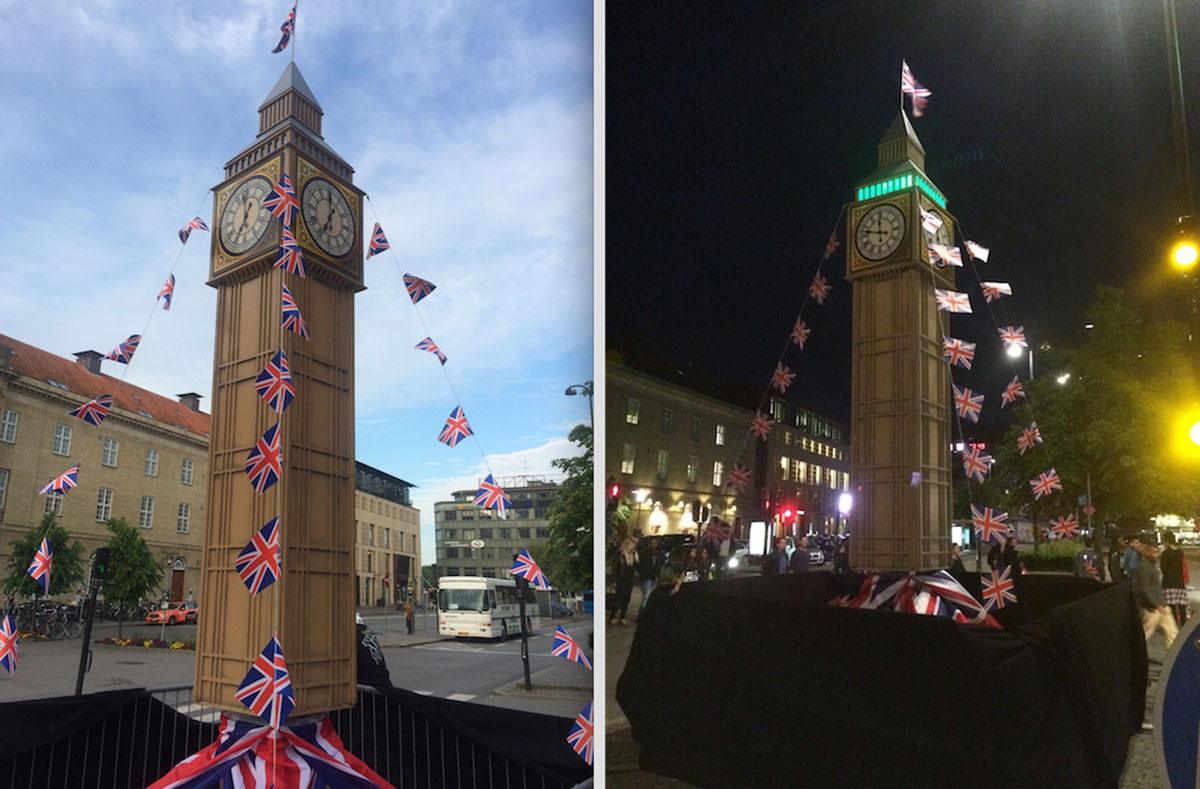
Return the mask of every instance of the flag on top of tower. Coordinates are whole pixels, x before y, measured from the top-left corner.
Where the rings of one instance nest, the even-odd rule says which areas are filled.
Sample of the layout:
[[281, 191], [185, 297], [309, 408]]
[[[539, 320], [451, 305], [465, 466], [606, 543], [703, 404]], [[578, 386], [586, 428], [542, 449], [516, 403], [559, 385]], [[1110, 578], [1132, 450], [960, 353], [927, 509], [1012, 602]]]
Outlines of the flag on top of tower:
[[105, 358], [111, 360], [124, 364], [129, 364], [140, 343], [142, 335], [131, 335], [114, 349], [107, 354]]
[[984, 400], [984, 394], [977, 395], [970, 389], [966, 387], [961, 388], [956, 385], [952, 385], [954, 396], [954, 403], [958, 416], [978, 423]]
[[429, 295], [437, 287], [433, 283], [411, 274], [405, 273], [403, 279], [407, 290], [413, 303], [416, 304]]
[[777, 366], [772, 376], [771, 385], [782, 393], [785, 393], [787, 389], [794, 381], [796, 377], [796, 373], [792, 372], [789, 368], [777, 362]]
[[299, 210], [299, 202], [295, 193], [289, 176], [285, 171], [281, 177], [280, 181], [273, 186], [272, 190], [263, 200], [262, 206], [268, 209], [272, 215], [281, 220], [282, 225], [286, 228], [292, 227], [294, 216]]
[[1000, 282], [985, 281], [981, 283], [981, 288], [986, 301], [990, 303], [997, 300], [1003, 296], [1011, 296], [1013, 293], [1010, 283]]
[[297, 2], [294, 2], [293, 6], [284, 22], [280, 27], [281, 33], [281, 37], [277, 45], [273, 48], [272, 53], [279, 53], [286, 49], [289, 43], [291, 36], [294, 34], [297, 8]]
[[431, 338], [427, 337], [419, 341], [415, 347], [416, 349], [428, 351], [436, 355], [442, 365], [446, 364], [447, 357], [437, 344]]
[[271, 409], [281, 414], [285, 411], [292, 401], [296, 394], [296, 389], [292, 379], [286, 355], [283, 351], [279, 349], [266, 364], [256, 380], [256, 391]]
[[960, 366], [968, 370], [972, 369], [972, 364], [975, 354], [976, 344], [956, 338], [944, 336], [943, 341], [943, 348], [944, 356], [951, 364]]
[[284, 330], [290, 331], [307, 340], [309, 336], [305, 322], [298, 306], [288, 287], [283, 284], [281, 295], [281, 325]]
[[17, 667], [19, 655], [19, 634], [10, 616], [6, 613], [0, 621], [0, 667], [4, 667], [9, 674], [14, 673]]
[[916, 80], [906, 61], [902, 60], [901, 88], [903, 93], [909, 94], [912, 99], [912, 113], [914, 117], [921, 117], [932, 93]]
[[1019, 376], [1014, 375], [1012, 381], [1006, 386], [1001, 395], [1001, 407], [1014, 403], [1018, 397], [1024, 398], [1025, 394]]
[[59, 475], [53, 478], [49, 483], [39, 490], [39, 495], [44, 495], [53, 492], [64, 493], [77, 486], [79, 481], [77, 479], [80, 466], [76, 464]]
[[165, 312], [170, 310], [176, 280], [173, 273], [169, 276], [160, 290], [156, 299], [164, 299], [163, 308]]
[[281, 563], [279, 517], [275, 516], [259, 529], [235, 559], [235, 566], [241, 578], [252, 596], [256, 596], [275, 582], [281, 574]]
[[969, 297], [967, 293], [950, 290], [935, 289], [935, 295], [938, 310], [954, 313], [966, 313], [968, 314], [972, 312]]
[[817, 273], [813, 281], [810, 286], [809, 292], [812, 297], [819, 305], [823, 305], [825, 301], [832, 289], [832, 285], [828, 281], [822, 274]]
[[373, 229], [367, 254], [367, 259], [390, 248], [390, 245], [381, 227], [380, 223], [376, 222]]
[[192, 230], [201, 230], [208, 231], [209, 229], [205, 222], [201, 218], [197, 216], [185, 224], [178, 232], [181, 243], [186, 244], [191, 234]]
[[49, 594], [53, 553], [52, 545], [47, 538], [43, 538], [27, 571], [28, 575], [34, 579], [37, 584], [41, 586], [43, 595]]
[[99, 426], [107, 416], [113, 404], [113, 396], [105, 393], [69, 412], [70, 416], [75, 417], [94, 426]]
[[805, 321], [797, 319], [790, 336], [792, 343], [803, 350], [808, 339], [811, 333], [811, 329], [807, 326]]
[[437, 439], [440, 442], [452, 448], [463, 439], [474, 434], [461, 406], [456, 406], [451, 412]]
[[990, 250], [970, 240], [966, 240], [965, 245], [971, 257], [982, 262], [987, 262]]
[[511, 500], [499, 484], [495, 482], [493, 476], [490, 472], [481, 484], [473, 503], [486, 509], [495, 509], [500, 515], [504, 515], [507, 509], [511, 507]]
[[947, 265], [959, 267], [963, 266], [960, 249], [956, 246], [949, 246], [936, 243], [931, 243], [928, 245], [931, 256], [936, 258], [935, 264], [943, 268]]

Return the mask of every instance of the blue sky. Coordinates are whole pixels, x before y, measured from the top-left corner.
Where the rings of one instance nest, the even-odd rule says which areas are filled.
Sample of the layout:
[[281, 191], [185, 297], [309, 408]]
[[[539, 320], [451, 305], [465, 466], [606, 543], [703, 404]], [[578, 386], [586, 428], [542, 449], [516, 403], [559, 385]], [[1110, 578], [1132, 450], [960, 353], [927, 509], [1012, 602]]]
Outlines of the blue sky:
[[[565, 435], [588, 416], [584, 398], [563, 396], [565, 386], [592, 378], [592, 8], [587, 2], [346, 2], [302, 0], [299, 11], [296, 61], [324, 110], [324, 139], [356, 169], [355, 183], [369, 193], [365, 233], [378, 213], [400, 268], [431, 279], [439, 288], [421, 304], [430, 332], [450, 358], [448, 369], [493, 470], [499, 475], [551, 473], [550, 459], [574, 452]], [[0, 331], [63, 356], [90, 347], [104, 352], [143, 326], [179, 247], [176, 229], [197, 213], [212, 225], [210, 188], [221, 180], [223, 163], [251, 142], [257, 130], [257, 108], [288, 63], [288, 53], [270, 54], [291, 2], [0, 2], [0, 184]], [[473, 442], [448, 449], [434, 439], [455, 402], [433, 356], [411, 348], [424, 334], [392, 260], [385, 255], [367, 261], [365, 291], [357, 296], [357, 454], [359, 459], [418, 485], [425, 563], [433, 561], [432, 504], [486, 474]], [[200, 232], [182, 252], [174, 307], [154, 315], [127, 379], [159, 393], [210, 392], [215, 291], [205, 285], [210, 237]]]

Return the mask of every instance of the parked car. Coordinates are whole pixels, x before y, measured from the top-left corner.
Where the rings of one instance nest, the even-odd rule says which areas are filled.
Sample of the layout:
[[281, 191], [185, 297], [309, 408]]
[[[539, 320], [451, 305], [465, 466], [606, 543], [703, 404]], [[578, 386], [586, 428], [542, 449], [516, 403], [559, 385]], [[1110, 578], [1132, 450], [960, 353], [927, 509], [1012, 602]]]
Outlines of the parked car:
[[746, 572], [753, 570], [750, 566], [748, 545], [745, 541], [737, 540], [733, 540], [731, 544], [732, 552], [727, 564], [728, 569], [731, 573]]
[[186, 621], [190, 623], [196, 623], [198, 616], [198, 603], [194, 602], [185, 602], [184, 605], [186, 612]]
[[[189, 611], [184, 602], [169, 603], [167, 608], [156, 609], [149, 612], [144, 619], [147, 624], [165, 624], [169, 625], [182, 624], [188, 621]], [[196, 614], [193, 613], [193, 621]]]

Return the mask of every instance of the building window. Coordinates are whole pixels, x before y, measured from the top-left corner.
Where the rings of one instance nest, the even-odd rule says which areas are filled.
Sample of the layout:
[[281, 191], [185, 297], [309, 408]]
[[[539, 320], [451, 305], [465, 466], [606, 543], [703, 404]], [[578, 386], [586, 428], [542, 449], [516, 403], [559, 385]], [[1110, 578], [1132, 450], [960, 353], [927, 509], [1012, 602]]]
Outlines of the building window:
[[177, 519], [177, 532], [183, 534], [187, 534], [189, 530], [190, 514], [190, 504], [186, 503], [179, 503]]
[[787, 457], [781, 455], [780, 460], [781, 481], [788, 481], [789, 461]]
[[46, 497], [44, 508], [44, 515], [53, 515], [61, 517], [63, 513], [63, 504], [64, 494], [59, 491], [51, 491]]
[[536, 530], [537, 538], [540, 539], [546, 539], [550, 536], [548, 528], [539, 528]]
[[496, 574], [495, 568], [492, 567], [482, 568], [482, 577], [489, 578], [496, 578], [495, 572]]
[[826, 482], [830, 489], [837, 490], [837, 472], [833, 469], [827, 469], [827, 475]]
[[849, 477], [848, 473], [841, 472], [840, 476], [841, 480], [841, 490], [848, 492], [849, 490]]
[[698, 458], [694, 456], [689, 456], [687, 467], [687, 482], [691, 483], [695, 483], [698, 475]]
[[116, 467], [118, 462], [118, 456], [119, 444], [117, 440], [113, 438], [106, 437], [102, 439], [102, 448], [101, 461], [102, 465], [109, 467]]
[[150, 496], [143, 496], [141, 499], [139, 514], [139, 526], [142, 528], [152, 528], [154, 511], [154, 498]]
[[186, 458], [182, 460], [181, 469], [181, 483], [187, 485], [193, 485], [193, 460]]
[[809, 464], [808, 484], [814, 486], [819, 484], [822, 469], [819, 465], [813, 464]]
[[715, 444], [718, 446], [725, 446], [725, 426], [722, 424], [717, 424], [715, 428]]
[[148, 449], [145, 458], [145, 462], [144, 473], [148, 476], [154, 477], [158, 475], [158, 461], [159, 457], [157, 449]]
[[98, 522], [105, 522], [111, 517], [111, 513], [113, 498], [113, 490], [105, 488], [100, 488], [98, 492], [95, 520]]
[[0, 422], [0, 442], [11, 443], [15, 443], [19, 416], [17, 412], [13, 410], [6, 409]]
[[724, 468], [722, 461], [715, 461], [713, 467], [712, 484], [717, 487], [723, 486], [723, 475]]
[[805, 477], [807, 470], [807, 464], [805, 461], [797, 460], [792, 460], [792, 482], [802, 483], [805, 481]]
[[0, 511], [4, 510], [10, 473], [8, 469], [4, 469], [0, 468]]
[[52, 450], [53, 454], [64, 456], [69, 455], [70, 449], [72, 432], [71, 427], [59, 423], [55, 428], [53, 439]]
[[657, 476], [659, 480], [666, 480], [668, 474], [669, 456], [669, 451], [661, 448], [658, 452], [657, 461]]
[[480, 539], [486, 539], [488, 540], [493, 539], [493, 534], [494, 530], [490, 528], [480, 528]]
[[637, 425], [639, 421], [640, 403], [638, 399], [634, 398], [628, 398], [625, 419], [626, 423], [632, 425]]
[[449, 547], [451, 548], [446, 548], [446, 558], [458, 558], [458, 548], [454, 547]]
[[690, 418], [689, 435], [692, 440], [700, 440], [700, 422], [699, 418], [694, 416]]
[[529, 539], [531, 536], [531, 528], [518, 528], [518, 539]]
[[457, 539], [457, 529], [446, 529], [445, 532], [445, 539], [449, 540], [453, 540]]
[[390, 528], [385, 527], [384, 534], [384, 546], [386, 549], [390, 549]]
[[660, 413], [660, 432], [666, 434], [671, 433], [673, 428], [673, 413], [671, 409], [663, 408]]
[[621, 473], [626, 474], [633, 474], [634, 472], [636, 449], [635, 445], [627, 443], [623, 445], [623, 453], [621, 465]]
[[500, 528], [499, 531], [499, 539], [507, 540], [512, 538], [512, 528]]
[[368, 531], [367, 542], [370, 546], [375, 544], [375, 528], [374, 524], [368, 524]]
[[769, 406], [769, 411], [772, 418], [777, 421], [782, 421], [784, 413], [784, 401], [781, 399], [776, 397], [772, 397]]

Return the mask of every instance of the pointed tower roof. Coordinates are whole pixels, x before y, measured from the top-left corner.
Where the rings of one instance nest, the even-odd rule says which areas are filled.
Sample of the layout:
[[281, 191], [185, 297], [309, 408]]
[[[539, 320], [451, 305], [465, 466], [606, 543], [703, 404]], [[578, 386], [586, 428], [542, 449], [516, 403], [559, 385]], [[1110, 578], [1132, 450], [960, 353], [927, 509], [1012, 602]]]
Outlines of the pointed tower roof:
[[925, 151], [914, 130], [904, 110], [900, 110], [888, 128], [878, 145], [878, 163], [880, 167], [904, 162], [909, 159], [919, 168], [924, 169]]
[[319, 111], [324, 112], [299, 69], [293, 61], [289, 64], [259, 108], [260, 111], [289, 90], [294, 91], [308, 101]]

